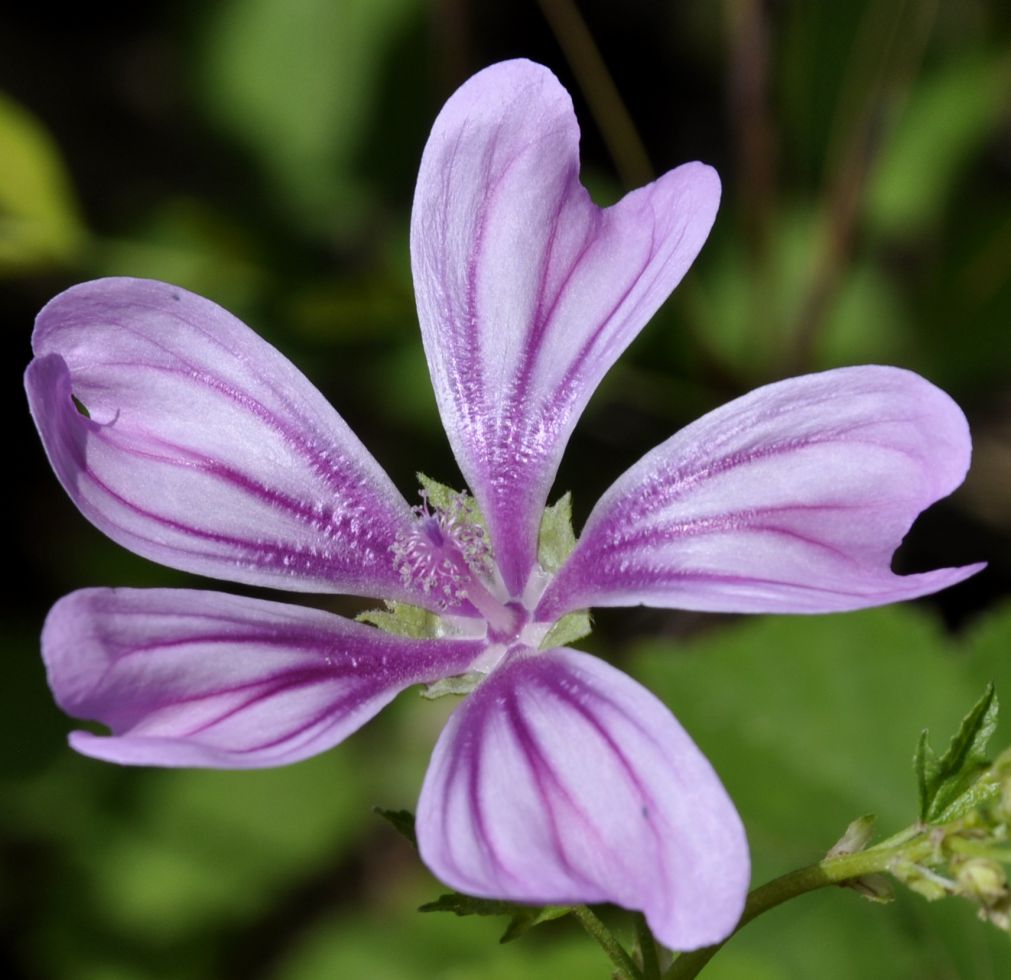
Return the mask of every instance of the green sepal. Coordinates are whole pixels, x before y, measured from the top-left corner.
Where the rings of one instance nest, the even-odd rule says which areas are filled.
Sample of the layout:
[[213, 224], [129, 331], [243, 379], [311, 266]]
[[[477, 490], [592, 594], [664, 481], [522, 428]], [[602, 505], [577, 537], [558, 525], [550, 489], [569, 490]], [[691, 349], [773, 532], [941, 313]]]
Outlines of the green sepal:
[[895, 892], [889, 879], [884, 874], [874, 873], [855, 878], [849, 879], [841, 883], [842, 887], [852, 890], [866, 900], [876, 904], [889, 904], [895, 900]]
[[433, 700], [449, 695], [466, 695], [472, 692], [479, 682], [482, 676], [478, 672], [473, 672], [440, 679], [424, 687], [421, 692], [421, 696], [426, 699]]
[[[553, 574], [560, 569], [574, 549], [577, 541], [572, 522], [572, 495], [567, 491], [560, 499], [545, 509], [539, 530], [538, 549], [538, 562], [546, 572]], [[553, 625], [540, 644], [542, 650], [569, 645], [592, 633], [592, 625], [589, 610], [579, 610], [562, 617]]]
[[560, 569], [575, 547], [577, 542], [572, 523], [572, 505], [571, 492], [567, 492], [553, 504], [545, 508], [540, 525], [538, 543], [538, 560], [543, 569], [550, 573], [555, 573]]
[[847, 827], [841, 838], [830, 848], [825, 857], [829, 859], [856, 853], [864, 850], [873, 836], [877, 817], [873, 814], [867, 814], [853, 820]]
[[980, 782], [979, 778], [988, 765], [986, 747], [996, 728], [998, 717], [998, 701], [994, 686], [991, 682], [982, 696], [964, 718], [942, 757], [938, 758], [929, 743], [927, 729], [922, 732], [914, 758], [914, 766], [918, 787], [920, 819], [928, 823], [943, 823], [959, 818], [997, 793], [997, 787], [989, 782]]
[[440, 620], [438, 615], [420, 607], [391, 600], [384, 600], [386, 608], [365, 611], [356, 616], [356, 621], [370, 624], [390, 634], [410, 638], [433, 638], [440, 635]]
[[470, 523], [475, 523], [487, 529], [487, 525], [483, 515], [473, 497], [465, 491], [461, 492], [450, 486], [441, 483], [418, 471], [415, 476], [423, 489], [431, 507], [443, 512], [450, 512], [459, 500], [463, 500], [463, 518]]
[[571, 912], [571, 906], [527, 906], [505, 901], [472, 897], [456, 892], [440, 895], [437, 900], [425, 904], [419, 907], [419, 912], [450, 912], [460, 917], [474, 915], [483, 916], [506, 915], [511, 917], [504, 934], [499, 938], [501, 943], [509, 942], [518, 938], [537, 925], [565, 916]]
[[500, 939], [500, 943], [506, 943], [517, 939], [536, 926], [563, 917], [571, 912], [571, 906], [554, 906], [532, 907], [518, 906], [504, 933]]
[[373, 806], [373, 812], [384, 819], [402, 836], [417, 849], [417, 843], [414, 814], [407, 810], [390, 810], [377, 806]]
[[589, 610], [579, 610], [564, 616], [553, 625], [541, 642], [540, 649], [544, 650], [569, 645], [588, 635], [592, 632], [592, 625]]

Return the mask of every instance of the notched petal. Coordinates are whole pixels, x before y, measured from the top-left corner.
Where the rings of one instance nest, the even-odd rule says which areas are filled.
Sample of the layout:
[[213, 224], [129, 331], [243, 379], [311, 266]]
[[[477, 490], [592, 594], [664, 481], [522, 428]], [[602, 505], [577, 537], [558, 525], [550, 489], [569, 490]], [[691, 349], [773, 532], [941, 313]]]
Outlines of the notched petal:
[[742, 825], [715, 772], [665, 706], [632, 679], [593, 657], [565, 648], [520, 656], [499, 667], [456, 711], [439, 740], [419, 801], [417, 824], [420, 853], [435, 875], [456, 889], [475, 895], [538, 904], [608, 902], [643, 911], [657, 939], [675, 949], [691, 949], [720, 940], [732, 931], [741, 913], [749, 879], [749, 857]]
[[536, 615], [544, 621], [585, 606], [642, 604], [704, 611], [813, 613], [856, 609], [925, 595], [963, 580], [984, 566], [978, 564], [903, 576], [891, 572], [891, 558], [918, 514], [961, 484], [969, 465], [971, 442], [965, 416], [949, 396], [919, 376], [897, 368], [870, 366], [840, 369], [793, 379], [762, 387], [703, 417], [658, 447], [616, 481], [594, 508], [573, 554], [544, 595]]
[[183, 590], [87, 589], [66, 596], [49, 612], [41, 642], [50, 685], [59, 706], [74, 717], [98, 721], [112, 729], [109, 737], [81, 731], [71, 734], [71, 745], [84, 754], [123, 764], [225, 768], [253, 768], [283, 765], [314, 755], [340, 742], [408, 686], [459, 673], [480, 653], [483, 644], [473, 641], [408, 641], [318, 610], [218, 593]]
[[263, 586], [310, 591], [337, 591], [421, 601], [395, 571], [391, 551], [397, 532], [411, 520], [410, 509], [372, 457], [314, 387], [291, 363], [234, 317], [211, 302], [168, 284], [136, 279], [105, 279], [76, 286], [54, 298], [39, 314], [32, 342], [36, 356], [25, 374], [30, 407], [52, 465], [66, 490], [85, 516], [116, 541], [147, 558], [193, 572]]
[[519, 594], [535, 562], [539, 519], [568, 437], [598, 382], [681, 279], [708, 235], [720, 197], [719, 180], [711, 167], [688, 163], [603, 210], [594, 204], [579, 179], [579, 131], [568, 94], [549, 70], [526, 61], [509, 61], [477, 73], [452, 96], [436, 120], [423, 156], [413, 207], [411, 238], [412, 264], [422, 333], [440, 411], [457, 460], [485, 515], [500, 568], [512, 594]]

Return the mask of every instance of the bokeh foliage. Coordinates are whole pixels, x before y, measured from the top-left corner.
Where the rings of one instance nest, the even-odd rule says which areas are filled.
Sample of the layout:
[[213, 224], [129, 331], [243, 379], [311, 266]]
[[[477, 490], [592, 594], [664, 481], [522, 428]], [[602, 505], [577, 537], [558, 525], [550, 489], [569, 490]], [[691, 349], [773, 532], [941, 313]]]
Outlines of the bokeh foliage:
[[[0, 787], [0, 967], [25, 980], [146, 980], [150, 978], [558, 978], [608, 975], [599, 951], [565, 919], [500, 947], [501, 922], [416, 914], [440, 889], [370, 806], [412, 807], [430, 748], [451, 704], [407, 696], [337, 751], [291, 768], [252, 774], [123, 770], [74, 756], [63, 742], [69, 724], [50, 703], [36, 642], [45, 609], [65, 590], [92, 584], [202, 585], [126, 554], [85, 524], [62, 495], [46, 465], [18, 391], [33, 313], [59, 288], [95, 275], [145, 275], [175, 281], [227, 305], [292, 358], [324, 391], [409, 496], [418, 468], [454, 485], [460, 480], [441, 432], [418, 336], [409, 275], [407, 230], [414, 175], [428, 128], [443, 99], [470, 73], [500, 57], [527, 56], [551, 65], [573, 93], [583, 129], [584, 178], [602, 203], [626, 189], [605, 147], [618, 121], [592, 99], [595, 64], [582, 61], [558, 12], [581, 15], [656, 171], [699, 157], [719, 167], [725, 202], [711, 240], [681, 288], [605, 382], [575, 434], [556, 489], [572, 491], [577, 527], [600, 492], [637, 457], [695, 416], [763, 381], [840, 364], [886, 362], [917, 369], [948, 389], [970, 414], [977, 452], [968, 485], [921, 520], [897, 560], [907, 570], [987, 559], [987, 573], [946, 595], [908, 607], [835, 617], [740, 620], [641, 610], [600, 612], [585, 646], [628, 669], [665, 698], [720, 771], [750, 830], [757, 882], [822, 855], [854, 816], [874, 810], [885, 834], [916, 818], [916, 791], [910, 761], [921, 728], [948, 731], [990, 678], [1010, 705], [1011, 455], [1011, 224], [1010, 13], [999, 0], [786, 0], [480, 3], [472, 0], [218, 0], [84, 9], [61, 20], [28, 6], [0, 14], [0, 276], [15, 478], [9, 516]], [[1002, 977], [1011, 971], [1008, 940], [953, 900], [930, 906], [912, 894], [883, 909], [844, 891], [810, 895], [750, 926], [708, 968], [713, 979]], [[349, 615], [361, 604], [314, 599]], [[1006, 718], [995, 744], [1011, 744]]]

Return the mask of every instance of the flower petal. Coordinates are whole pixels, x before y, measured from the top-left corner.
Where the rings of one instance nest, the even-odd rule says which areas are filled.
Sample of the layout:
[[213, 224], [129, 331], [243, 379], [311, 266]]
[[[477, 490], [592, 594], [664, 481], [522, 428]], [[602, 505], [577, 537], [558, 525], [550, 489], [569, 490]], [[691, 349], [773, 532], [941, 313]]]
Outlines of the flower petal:
[[747, 843], [738, 815], [712, 768], [665, 706], [629, 677], [594, 657], [565, 648], [542, 654], [518, 656], [495, 670], [455, 712], [438, 742], [419, 800], [417, 826], [420, 854], [433, 873], [453, 887], [475, 895], [541, 904], [608, 902], [643, 911], [657, 939], [671, 948], [690, 949], [716, 942], [730, 933], [741, 914], [750, 876]]
[[487, 519], [499, 566], [510, 589], [517, 594], [533, 566], [540, 515], [570, 432], [600, 379], [679, 282], [709, 233], [719, 200], [719, 181], [712, 168], [688, 163], [604, 210], [595, 206], [579, 180], [578, 129], [569, 96], [549, 70], [524, 60], [492, 65], [472, 78], [451, 97], [436, 121], [422, 160], [412, 214], [412, 259], [421, 328], [440, 411], [458, 462]]
[[917, 514], [961, 484], [970, 462], [971, 442], [966, 421], [959, 407], [943, 392], [915, 374], [895, 368], [870, 366], [835, 370], [764, 386], [703, 417], [648, 454], [606, 492], [591, 514], [576, 549], [545, 594], [536, 615], [545, 621], [586, 606], [643, 604], [704, 611], [813, 613], [855, 609], [920, 596], [959, 582], [984, 566], [973, 565], [904, 576], [892, 574], [889, 561]]
[[[238, 320], [208, 300], [161, 282], [130, 279], [104, 279], [75, 286], [53, 299], [38, 315], [33, 341], [36, 356], [25, 375], [31, 409], [51, 463], [67, 492], [85, 515], [115, 541], [150, 559], [193, 572], [272, 588], [345, 592], [423, 602], [422, 596], [406, 593], [389, 551], [399, 529], [412, 519], [410, 509], [383, 471], [325, 399], [292, 364]], [[87, 417], [75, 407], [74, 398], [86, 407]]]
[[98, 720], [112, 729], [112, 737], [77, 731], [71, 735], [71, 745], [83, 754], [123, 764], [233, 768], [267, 767], [291, 763], [329, 749], [357, 729], [406, 687], [463, 672], [483, 648], [483, 642], [468, 640], [406, 640], [319, 610], [212, 592], [184, 590], [87, 589], [67, 595], [52, 608], [43, 629], [42, 646], [51, 688], [60, 707], [72, 716]]

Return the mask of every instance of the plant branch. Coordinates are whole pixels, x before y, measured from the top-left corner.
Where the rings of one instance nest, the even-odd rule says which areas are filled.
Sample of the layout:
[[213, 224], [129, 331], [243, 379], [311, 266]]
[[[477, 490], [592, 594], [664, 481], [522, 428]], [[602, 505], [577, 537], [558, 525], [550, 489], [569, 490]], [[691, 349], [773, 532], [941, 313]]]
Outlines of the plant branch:
[[751, 921], [767, 911], [797, 896], [831, 885], [838, 885], [869, 875], [889, 871], [895, 861], [916, 862], [930, 858], [937, 847], [920, 828], [911, 842], [908, 831], [865, 851], [825, 859], [817, 863], [781, 876], [753, 890], [748, 896], [742, 916], [734, 932], [721, 943], [679, 955], [662, 980], [688, 980], [697, 976], [703, 968], [731, 937]]

